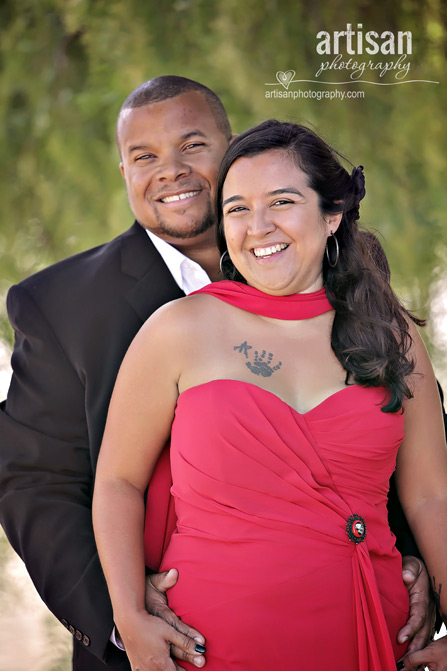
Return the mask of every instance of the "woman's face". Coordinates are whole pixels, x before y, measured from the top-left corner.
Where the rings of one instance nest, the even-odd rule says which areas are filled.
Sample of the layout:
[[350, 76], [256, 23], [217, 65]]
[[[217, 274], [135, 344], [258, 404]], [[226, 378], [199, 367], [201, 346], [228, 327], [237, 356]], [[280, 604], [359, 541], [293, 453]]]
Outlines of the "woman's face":
[[317, 193], [308, 186], [306, 174], [296, 166], [287, 153], [281, 150], [271, 150], [253, 157], [244, 157], [236, 160], [229, 170], [223, 186], [223, 221], [228, 250], [233, 263], [250, 285], [266, 293], [277, 295], [286, 295], [299, 292], [304, 293], [315, 291], [323, 287], [322, 266], [327, 237], [338, 228], [342, 214], [323, 216], [319, 207]]

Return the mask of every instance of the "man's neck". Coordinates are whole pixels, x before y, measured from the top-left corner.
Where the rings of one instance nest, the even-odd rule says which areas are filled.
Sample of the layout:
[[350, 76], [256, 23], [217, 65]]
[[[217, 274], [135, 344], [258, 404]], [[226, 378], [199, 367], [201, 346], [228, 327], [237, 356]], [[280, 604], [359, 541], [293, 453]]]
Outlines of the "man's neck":
[[191, 250], [191, 254], [187, 251], [183, 251], [184, 254], [197, 263], [203, 268], [211, 280], [212, 281], [218, 281], [223, 279], [219, 266], [220, 256], [219, 251], [215, 245], [209, 249], [197, 250]]
[[218, 281], [223, 279], [219, 265], [220, 257], [215, 238], [215, 232], [214, 228], [194, 238], [183, 240], [171, 240], [170, 244], [184, 254], [184, 255], [200, 265], [208, 275], [212, 281]]

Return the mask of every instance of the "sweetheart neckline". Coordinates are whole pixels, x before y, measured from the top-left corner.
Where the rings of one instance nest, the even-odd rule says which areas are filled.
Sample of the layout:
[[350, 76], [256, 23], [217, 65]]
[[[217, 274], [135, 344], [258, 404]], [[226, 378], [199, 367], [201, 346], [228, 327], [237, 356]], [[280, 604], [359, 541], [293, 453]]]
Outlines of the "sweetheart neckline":
[[185, 394], [190, 391], [212, 384], [229, 382], [251, 387], [267, 394], [273, 397], [282, 403], [294, 413], [300, 417], [304, 417], [312, 413], [326, 404], [329, 400], [333, 399], [342, 393], [352, 388], [377, 389], [376, 387], [363, 387], [360, 385], [355, 383], [344, 387], [329, 395], [315, 406], [309, 410], [303, 413], [300, 412], [276, 394], [262, 387], [251, 382], [229, 378], [218, 378], [216, 379], [194, 385], [186, 389], [179, 394], [178, 400]]

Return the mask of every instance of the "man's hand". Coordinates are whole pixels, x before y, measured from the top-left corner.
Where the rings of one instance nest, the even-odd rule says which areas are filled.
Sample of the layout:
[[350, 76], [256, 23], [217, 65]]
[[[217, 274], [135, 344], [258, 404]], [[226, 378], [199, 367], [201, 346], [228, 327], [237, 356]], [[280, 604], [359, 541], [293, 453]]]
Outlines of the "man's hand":
[[124, 620], [118, 623], [120, 633], [131, 667], [133, 671], [174, 671], [179, 668], [172, 658], [171, 651], [173, 646], [177, 646], [181, 650], [193, 650], [194, 641], [179, 632], [160, 618], [152, 616], [143, 609], [143, 611], [134, 610], [126, 615]]
[[425, 648], [411, 653], [407, 653], [397, 665], [397, 669], [403, 669], [406, 671], [416, 671], [427, 666], [430, 671], [447, 671], [447, 635], [433, 642]]
[[[166, 595], [166, 591], [175, 585], [178, 579], [178, 572], [175, 568], [169, 571], [147, 576], [146, 581], [146, 589], [145, 598], [146, 608], [149, 613], [161, 618], [174, 628], [179, 632], [185, 635], [185, 646], [179, 647], [175, 645], [171, 645], [171, 652], [172, 656], [180, 660], [186, 661], [200, 668], [204, 666], [206, 662], [204, 655], [197, 656], [197, 653], [205, 652], [205, 638], [195, 629], [184, 623], [169, 607]], [[179, 667], [175, 665], [177, 670], [181, 671]]]
[[408, 621], [398, 633], [397, 637], [398, 643], [403, 644], [409, 640], [407, 654], [424, 648], [431, 639], [434, 629], [434, 625], [436, 614], [435, 606], [430, 595], [430, 589], [427, 571], [422, 561], [412, 556], [405, 556], [402, 560], [403, 581], [408, 587], [410, 602], [410, 611]]

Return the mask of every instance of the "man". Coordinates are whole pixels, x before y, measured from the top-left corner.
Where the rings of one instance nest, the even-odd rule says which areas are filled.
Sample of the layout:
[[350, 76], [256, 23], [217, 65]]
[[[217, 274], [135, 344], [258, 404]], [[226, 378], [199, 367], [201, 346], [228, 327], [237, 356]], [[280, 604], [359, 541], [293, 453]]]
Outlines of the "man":
[[[115, 240], [54, 265], [12, 288], [8, 297], [9, 316], [17, 337], [12, 362], [14, 373], [8, 397], [0, 414], [1, 449], [0, 454], [0, 518], [12, 545], [21, 556], [43, 600], [74, 636], [73, 668], [84, 671], [105, 669], [103, 661], [122, 670], [130, 668], [124, 655], [115, 644], [112, 609], [97, 556], [91, 522], [91, 503], [94, 473], [109, 401], [118, 369], [127, 348], [144, 321], [160, 306], [220, 277], [219, 258], [214, 239], [214, 190], [219, 163], [232, 136], [225, 110], [216, 95], [204, 86], [181, 77], [158, 77], [133, 91], [122, 106], [117, 125], [117, 139], [129, 202], [137, 222]], [[195, 631], [183, 627], [190, 637], [184, 644], [192, 662]], [[176, 627], [183, 628], [166, 607], [156, 606]], [[203, 657], [195, 657], [198, 666], [204, 663]], [[174, 574], [161, 584], [164, 590]], [[415, 578], [420, 568], [412, 566]]]

